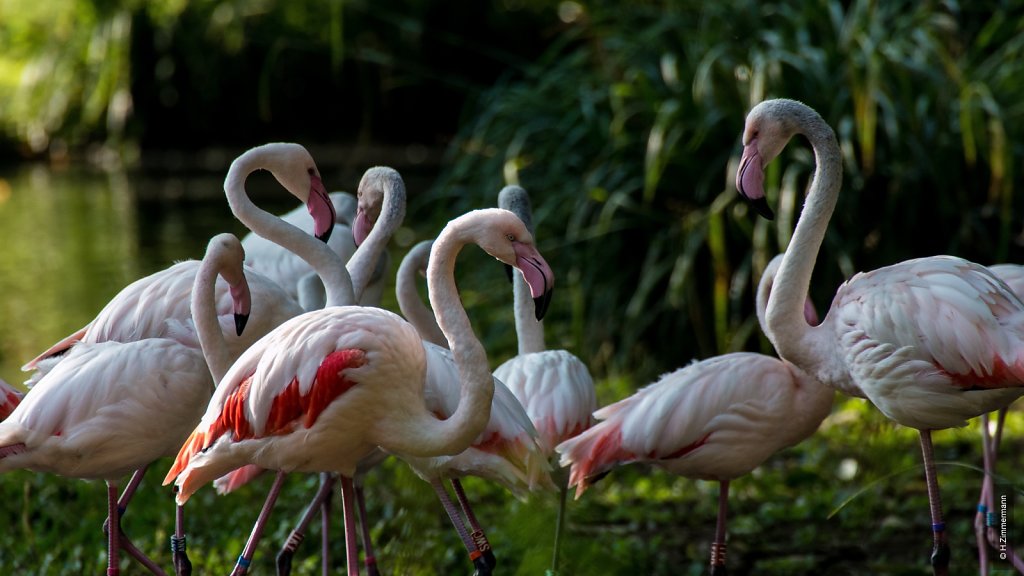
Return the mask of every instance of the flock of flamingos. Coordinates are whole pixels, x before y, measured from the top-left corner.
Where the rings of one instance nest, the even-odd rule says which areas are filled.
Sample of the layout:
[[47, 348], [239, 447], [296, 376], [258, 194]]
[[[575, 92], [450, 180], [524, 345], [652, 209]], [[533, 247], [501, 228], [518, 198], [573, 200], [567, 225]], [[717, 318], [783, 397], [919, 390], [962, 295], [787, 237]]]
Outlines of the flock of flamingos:
[[[949, 555], [930, 434], [1007, 407], [1024, 392], [1024, 267], [984, 266], [951, 256], [923, 257], [857, 275], [841, 286], [822, 321], [808, 299], [810, 276], [842, 183], [842, 158], [834, 132], [814, 110], [794, 100], [778, 99], [759, 103], [747, 115], [736, 188], [763, 217], [772, 218], [763, 189], [764, 169], [797, 133], [815, 150], [816, 168], [790, 246], [764, 270], [757, 292], [757, 318], [779, 357], [736, 352], [689, 364], [611, 405], [597, 409], [592, 378], [581, 361], [565, 350], [546, 350], [542, 319], [550, 301], [555, 276], [534, 244], [529, 199], [520, 187], [505, 187], [496, 208], [476, 210], [451, 220], [437, 236], [412, 248], [402, 262], [395, 282], [402, 316], [378, 307], [387, 266], [385, 246], [405, 215], [405, 188], [397, 171], [371, 167], [359, 183], [357, 196], [327, 193], [311, 155], [298, 144], [269, 144], [248, 150], [232, 163], [223, 185], [232, 211], [253, 233], [240, 241], [229, 233], [211, 238], [203, 261], [184, 261], [128, 285], [88, 324], [27, 363], [29, 393], [7, 386], [0, 430], [0, 472], [23, 469], [105, 481], [108, 487], [108, 575], [119, 574], [121, 552], [130, 555], [155, 574], [165, 573], [120, 530], [120, 518], [148, 465], [164, 456], [177, 456], [163, 483], [172, 484], [178, 499], [172, 548], [175, 574], [189, 574], [183, 508], [192, 493], [210, 483], [227, 493], [267, 470], [277, 476], [233, 574], [245, 574], [286, 472], [320, 473], [321, 487], [277, 558], [279, 573], [289, 573], [292, 555], [335, 482], [342, 486], [347, 574], [360, 571], [356, 514], [365, 515], [359, 477], [388, 455], [398, 456], [434, 487], [479, 574], [492, 573], [496, 558], [457, 478], [471, 473], [500, 483], [519, 496], [533, 490], [561, 490], [576, 487], [576, 497], [616, 465], [643, 461], [683, 476], [720, 482], [719, 514], [711, 551], [711, 575], [726, 574], [726, 516], [729, 480], [745, 475], [778, 451], [811, 436], [830, 411], [835, 391], [867, 399], [893, 421], [919, 430], [932, 517], [934, 575], [948, 574]], [[454, 277], [456, 257], [466, 244], [475, 244], [517, 272], [513, 286], [519, 353], [493, 372], [459, 299]], [[997, 555], [1023, 574], [1024, 565], [1000, 539], [990, 474], [986, 474], [976, 526], [982, 575]], [[253, 205], [245, 191], [246, 177], [265, 169], [305, 207], [278, 218]], [[999, 434], [983, 439], [983, 460], [989, 472], [994, 466]], [[364, 569], [378, 575], [370, 540], [363, 530]], [[419, 297], [415, 281], [425, 270], [430, 308]], [[551, 572], [557, 572], [560, 510]], [[117, 484], [131, 473], [122, 495]]]

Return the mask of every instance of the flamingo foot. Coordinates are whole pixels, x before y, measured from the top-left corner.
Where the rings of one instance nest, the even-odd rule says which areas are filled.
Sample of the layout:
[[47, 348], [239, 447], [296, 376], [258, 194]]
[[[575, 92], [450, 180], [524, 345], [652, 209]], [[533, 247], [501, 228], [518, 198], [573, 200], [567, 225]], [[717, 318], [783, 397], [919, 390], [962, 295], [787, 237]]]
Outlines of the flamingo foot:
[[931, 564], [934, 576], [948, 576], [948, 572], [950, 557], [950, 548], [946, 542], [935, 543], [930, 559]]
[[176, 576], [191, 576], [192, 572], [192, 565], [187, 555], [186, 546], [186, 537], [171, 536], [171, 540], [172, 560]]

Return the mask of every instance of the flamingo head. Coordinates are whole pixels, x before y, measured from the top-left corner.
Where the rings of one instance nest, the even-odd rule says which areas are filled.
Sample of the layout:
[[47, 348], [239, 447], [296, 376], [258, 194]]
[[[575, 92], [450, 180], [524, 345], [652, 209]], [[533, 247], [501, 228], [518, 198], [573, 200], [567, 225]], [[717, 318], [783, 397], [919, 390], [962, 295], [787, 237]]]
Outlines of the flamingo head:
[[[369, 235], [384, 210], [402, 210], [404, 216], [404, 201], [395, 201], [399, 196], [404, 198], [405, 193], [403, 180], [397, 171], [389, 167], [377, 166], [369, 169], [364, 173], [357, 190], [357, 209], [352, 228], [355, 246], [361, 245]], [[385, 208], [385, 203], [390, 204]]]
[[788, 142], [799, 130], [799, 119], [801, 115], [814, 112], [804, 105], [792, 100], [774, 99], [759, 103], [747, 115], [742, 138], [743, 149], [736, 179], [737, 190], [762, 217], [771, 220], [774, 215], [765, 198], [764, 185], [764, 168], [778, 155]]
[[554, 282], [554, 274], [535, 246], [533, 238], [523, 222], [511, 211], [500, 209], [485, 209], [473, 211], [459, 218], [474, 216], [478, 225], [472, 234], [477, 244], [489, 254], [505, 264], [518, 269], [529, 286], [535, 305], [535, 315], [538, 320], [542, 320], [550, 304]]
[[334, 226], [336, 218], [335, 207], [323, 183], [318, 169], [311, 155], [305, 147], [292, 143], [276, 143], [262, 146], [252, 150], [263, 150], [267, 152], [265, 166], [286, 189], [303, 203], [314, 220], [314, 236], [324, 242], [328, 241]]

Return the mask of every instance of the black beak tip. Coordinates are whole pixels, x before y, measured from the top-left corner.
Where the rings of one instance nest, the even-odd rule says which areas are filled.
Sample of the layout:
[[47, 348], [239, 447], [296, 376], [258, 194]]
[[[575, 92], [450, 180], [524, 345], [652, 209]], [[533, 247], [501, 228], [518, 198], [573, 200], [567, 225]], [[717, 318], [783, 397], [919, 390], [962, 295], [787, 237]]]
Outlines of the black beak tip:
[[236, 335], [241, 336], [243, 332], [249, 318], [249, 314], [235, 314], [234, 316], [236, 331]]
[[322, 235], [316, 235], [317, 239], [325, 243], [327, 243], [329, 240], [333, 231], [334, 226], [330, 226]]
[[774, 219], [774, 214], [772, 210], [769, 206], [765, 197], [761, 197], [753, 200], [743, 196], [756, 212], [762, 217], [770, 221]]
[[551, 301], [553, 290], [547, 290], [540, 296], [534, 298], [535, 308], [535, 316], [537, 321], [541, 321], [545, 316]]

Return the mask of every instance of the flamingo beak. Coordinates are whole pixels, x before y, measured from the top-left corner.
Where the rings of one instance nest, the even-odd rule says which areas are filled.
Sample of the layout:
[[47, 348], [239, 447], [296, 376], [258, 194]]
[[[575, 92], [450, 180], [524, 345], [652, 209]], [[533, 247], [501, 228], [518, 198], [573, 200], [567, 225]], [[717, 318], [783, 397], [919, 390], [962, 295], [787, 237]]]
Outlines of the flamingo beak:
[[764, 175], [763, 167], [757, 145], [757, 138], [753, 138], [748, 144], [744, 146], [736, 179], [736, 186], [738, 193], [747, 200], [758, 214], [768, 220], [773, 220], [775, 215], [767, 203], [763, 187]]
[[336, 210], [321, 180], [316, 174], [310, 176], [311, 182], [309, 195], [306, 206], [309, 213], [314, 219], [314, 237], [326, 243], [329, 239], [333, 230], [336, 219]]
[[513, 245], [516, 256], [515, 267], [519, 269], [530, 288], [535, 305], [535, 316], [538, 321], [542, 320], [545, 315], [550, 304], [554, 282], [554, 274], [547, 263], [534, 246], [514, 241]]
[[374, 224], [370, 219], [366, 211], [359, 207], [352, 228], [354, 244], [358, 247], [366, 240], [373, 228]]
[[230, 286], [229, 290], [233, 303], [233, 311], [236, 333], [237, 336], [241, 336], [249, 318], [251, 310], [251, 297], [247, 281], [243, 279], [239, 284]]

